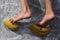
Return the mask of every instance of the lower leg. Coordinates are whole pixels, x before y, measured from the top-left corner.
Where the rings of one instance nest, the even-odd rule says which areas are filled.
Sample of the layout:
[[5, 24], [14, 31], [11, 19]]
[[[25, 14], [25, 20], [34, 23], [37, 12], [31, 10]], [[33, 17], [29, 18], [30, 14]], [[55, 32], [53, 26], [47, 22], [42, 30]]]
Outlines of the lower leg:
[[[28, 12], [28, 10], [27, 10], [28, 8], [27, 8], [28, 6], [26, 5], [26, 2], [27, 0], [20, 0], [21, 1], [21, 6], [22, 6], [22, 8], [20, 14], [17, 15], [16, 17], [12, 18], [10, 20], [13, 23], [24, 18], [30, 17], [30, 13]], [[26, 14], [28, 14], [26, 15]], [[28, 16], [27, 16], [28, 15]]]
[[23, 18], [24, 14], [25, 16], [26, 11], [26, 7], [25, 0], [20, 0], [21, 2], [21, 8], [22, 6], [20, 13], [21, 14], [18, 14], [15, 18], [19, 19], [18, 20], [22, 18]]
[[26, 9], [25, 0], [20, 0], [22, 9], [21, 8], [20, 14], [19, 14], [15, 17], [10, 19], [11, 22], [13, 23], [17, 21], [22, 19], [26, 12]]
[[46, 6], [46, 13], [42, 20], [38, 23], [41, 25], [44, 25], [53, 19], [55, 16], [51, 6], [51, 0], [45, 0]]
[[18, 19], [22, 19], [20, 18], [24, 19], [22, 18], [27, 18], [31, 16], [31, 12], [28, 4], [28, 0], [22, 0], [24, 1], [21, 0], [22, 6], [22, 10], [21, 11]]
[[26, 5], [26, 9], [27, 11], [25, 15], [24, 14], [23, 18], [27, 18], [31, 17], [31, 12], [28, 4], [28, 0], [25, 0]]

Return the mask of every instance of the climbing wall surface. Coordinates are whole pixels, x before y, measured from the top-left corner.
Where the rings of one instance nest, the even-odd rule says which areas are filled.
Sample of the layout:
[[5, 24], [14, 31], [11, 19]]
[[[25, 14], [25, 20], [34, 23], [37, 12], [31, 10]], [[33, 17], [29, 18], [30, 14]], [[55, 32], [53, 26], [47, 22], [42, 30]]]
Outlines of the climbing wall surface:
[[[0, 0], [0, 40], [60, 40], [60, 27], [59, 24], [60, 24], [59, 20], [60, 22], [59, 17], [60, 16], [56, 15], [56, 19], [52, 21], [50, 25], [51, 25], [51, 32], [48, 36], [44, 37], [39, 37], [35, 35], [32, 33], [31, 32], [28, 28], [29, 27], [29, 23], [22, 23], [19, 30], [15, 32], [10, 30], [4, 26], [3, 21], [4, 23], [4, 20], [8, 19], [12, 17], [13, 17], [18, 14], [21, 9], [21, 7], [20, 0]], [[31, 9], [32, 14], [35, 14], [33, 15], [32, 15], [32, 19], [34, 19], [35, 21], [34, 17], [35, 18], [37, 14], [35, 13], [42, 14], [39, 12], [43, 12], [40, 10], [40, 6], [38, 0], [30, 0], [28, 1]], [[27, 21], [25, 20], [19, 22], [30, 22], [31, 21], [31, 17], [30, 19], [27, 19]], [[33, 21], [34, 20], [32, 20], [32, 21]], [[28, 24], [28, 25], [27, 26], [27, 24]]]

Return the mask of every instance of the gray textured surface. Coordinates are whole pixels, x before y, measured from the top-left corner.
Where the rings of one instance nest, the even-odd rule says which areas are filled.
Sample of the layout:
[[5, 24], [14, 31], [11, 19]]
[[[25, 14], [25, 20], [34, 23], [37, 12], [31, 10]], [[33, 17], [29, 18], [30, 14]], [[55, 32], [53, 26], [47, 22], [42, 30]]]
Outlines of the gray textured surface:
[[[21, 9], [21, 7], [20, 0], [0, 0], [0, 40], [60, 40], [60, 24], [59, 26], [60, 22], [59, 16], [60, 17], [59, 15], [56, 15], [56, 19], [52, 21], [50, 25], [51, 25], [51, 29], [52, 29], [50, 34], [46, 37], [40, 37], [36, 36], [33, 34], [31, 32], [28, 28], [29, 25], [30, 24], [28, 23], [21, 24], [21, 28], [16, 32], [14, 32], [10, 30], [3, 25], [4, 20], [8, 19], [9, 18], [14, 17]], [[26, 20], [28, 21], [24, 20], [20, 22], [29, 22], [30, 20], [33, 21], [37, 21], [35, 19], [37, 15], [38, 17], [38, 14], [43, 14], [41, 13], [42, 11], [40, 9], [40, 5], [38, 1], [36, 0], [29, 0], [29, 4], [32, 12], [32, 16], [33, 16], [32, 19], [34, 20], [28, 19]], [[26, 24], [27, 24], [28, 24], [27, 26]], [[34, 14], [35, 15], [33, 15], [33, 14]]]

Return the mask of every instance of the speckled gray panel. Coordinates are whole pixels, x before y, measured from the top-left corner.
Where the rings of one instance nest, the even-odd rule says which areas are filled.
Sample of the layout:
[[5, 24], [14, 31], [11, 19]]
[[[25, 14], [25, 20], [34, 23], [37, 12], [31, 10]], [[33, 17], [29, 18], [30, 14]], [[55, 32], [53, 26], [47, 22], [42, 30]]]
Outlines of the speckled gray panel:
[[[11, 18], [11, 17], [14, 17], [16, 14], [18, 14], [21, 9], [21, 4], [20, 4], [20, 0], [0, 0], [0, 40], [60, 40], [60, 19], [59, 18], [60, 16], [56, 15], [56, 19], [53, 20], [50, 25], [51, 25], [51, 28], [52, 30], [51, 30], [51, 33], [49, 35], [47, 35], [47, 37], [39, 37], [33, 34], [33, 33], [31, 33], [31, 31], [28, 28], [29, 27], [29, 22], [35, 22], [41, 20], [42, 16], [40, 16], [44, 14], [43, 11], [41, 10], [41, 6], [40, 6], [39, 0], [28, 0], [29, 4], [32, 13], [32, 17], [28, 19], [24, 19], [23, 21], [22, 20], [20, 22], [22, 22], [22, 23], [20, 23], [21, 24], [20, 29], [17, 31], [16, 32], [10, 30], [4, 26], [3, 22], [4, 22], [4, 20]], [[39, 20], [37, 20], [39, 18]], [[32, 18], [33, 20], [31, 20]], [[35, 18], [37, 18], [35, 19]], [[40, 14], [40, 15], [39, 15]], [[27, 21], [26, 20], [27, 20]], [[23, 23], [24, 22], [24, 23]], [[27, 23], [26, 23], [27, 22]]]

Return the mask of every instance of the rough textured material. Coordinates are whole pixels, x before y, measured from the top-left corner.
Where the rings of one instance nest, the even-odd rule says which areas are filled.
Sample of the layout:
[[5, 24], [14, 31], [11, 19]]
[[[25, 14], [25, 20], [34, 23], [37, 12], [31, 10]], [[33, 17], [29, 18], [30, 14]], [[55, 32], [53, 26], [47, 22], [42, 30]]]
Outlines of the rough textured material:
[[[59, 18], [60, 16], [59, 15], [56, 15], [56, 18], [53, 20], [50, 25], [51, 25], [51, 33], [45, 37], [38, 37], [38, 36], [36, 36], [33, 33], [31, 33], [31, 31], [28, 28], [29, 27], [29, 23], [20, 23], [21, 25], [20, 25], [21, 28], [18, 31], [15, 32], [10, 30], [4, 26], [3, 22], [4, 22], [4, 20], [8, 19], [8, 18], [14, 17], [17, 14], [19, 13], [20, 10], [21, 10], [21, 4], [20, 4], [20, 0], [0, 0], [0, 40], [60, 40], [60, 18]], [[27, 21], [26, 21], [26, 19], [22, 21], [19, 22], [29, 22], [32, 21], [32, 22], [35, 22], [41, 20], [41, 18], [40, 17], [42, 17], [40, 16], [42, 14], [41, 8], [38, 0], [30, 0], [28, 1], [29, 2], [29, 5], [31, 9], [31, 12], [32, 12], [32, 18], [29, 19], [27, 19]], [[39, 20], [36, 20], [36, 19], [39, 19]], [[37, 18], [37, 16], [39, 17]], [[30, 19], [33, 19], [33, 20]], [[43, 13], [44, 14], [44, 13]], [[40, 14], [40, 15], [39, 14]], [[39, 15], [39, 16], [38, 16]], [[40, 19], [39, 19], [40, 18]], [[28, 25], [27, 25], [28, 24]]]

